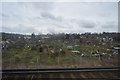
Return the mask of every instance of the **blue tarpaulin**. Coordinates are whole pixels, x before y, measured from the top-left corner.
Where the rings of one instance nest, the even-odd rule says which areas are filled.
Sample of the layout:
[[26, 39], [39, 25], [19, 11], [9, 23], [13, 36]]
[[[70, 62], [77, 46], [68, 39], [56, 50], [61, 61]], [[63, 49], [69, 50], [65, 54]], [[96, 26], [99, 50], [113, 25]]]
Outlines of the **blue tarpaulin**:
[[81, 52], [76, 50], [74, 51], [70, 51], [73, 52]]

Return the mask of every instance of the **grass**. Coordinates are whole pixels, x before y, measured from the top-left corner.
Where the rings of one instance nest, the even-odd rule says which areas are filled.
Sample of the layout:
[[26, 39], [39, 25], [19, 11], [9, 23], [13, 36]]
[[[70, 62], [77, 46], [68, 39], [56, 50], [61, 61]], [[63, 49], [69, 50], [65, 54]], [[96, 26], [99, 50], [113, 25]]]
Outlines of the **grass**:
[[[112, 54], [108, 52], [105, 50], [111, 47], [107, 46], [102, 46], [96, 47], [92, 45], [82, 44], [78, 45], [77, 47], [73, 45], [74, 48], [70, 50], [66, 48], [68, 47], [67, 46], [66, 44], [56, 40], [57, 41], [46, 42], [47, 43], [45, 47], [44, 52], [41, 52], [41, 53], [35, 50], [31, 50], [31, 48], [27, 46], [31, 46], [32, 45], [27, 45], [27, 44], [22, 48], [18, 49], [12, 48], [7, 50], [3, 50], [3, 52], [2, 56], [3, 60], [2, 60], [4, 68], [40, 68], [44, 67], [42, 68], [52, 67], [56, 65], [56, 67], [73, 67], [90, 66], [110, 66], [117, 65], [113, 63], [116, 63], [115, 58], [110, 60], [102, 59], [104, 60], [99, 60], [98, 57], [80, 57], [80, 54], [92, 54], [90, 53], [98, 49], [99, 49], [100, 53], [105, 53]], [[72, 52], [69, 52], [72, 50], [79, 50], [84, 52], [79, 52], [81, 53], [76, 54]], [[57, 53], [59, 53], [59, 49], [61, 49], [64, 51], [59, 54]], [[51, 52], [51, 50], [53, 51], [55, 52]]]

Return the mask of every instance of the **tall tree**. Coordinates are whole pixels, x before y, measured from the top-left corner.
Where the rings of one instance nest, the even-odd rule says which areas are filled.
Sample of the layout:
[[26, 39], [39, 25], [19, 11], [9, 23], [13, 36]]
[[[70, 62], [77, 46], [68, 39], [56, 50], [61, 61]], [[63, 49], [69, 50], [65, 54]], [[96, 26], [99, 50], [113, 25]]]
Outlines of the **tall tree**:
[[35, 38], [35, 36], [34, 31], [31, 35], [31, 38]]

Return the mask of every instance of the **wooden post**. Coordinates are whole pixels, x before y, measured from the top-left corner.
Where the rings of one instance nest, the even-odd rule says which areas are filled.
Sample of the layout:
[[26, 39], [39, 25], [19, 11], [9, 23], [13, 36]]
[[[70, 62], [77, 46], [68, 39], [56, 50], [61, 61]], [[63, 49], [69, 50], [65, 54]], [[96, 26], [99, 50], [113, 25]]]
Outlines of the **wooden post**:
[[99, 54], [99, 60], [101, 60], [101, 56]]
[[59, 63], [59, 55], [58, 57], [58, 65]]
[[38, 62], [38, 57], [37, 59], [37, 64]]

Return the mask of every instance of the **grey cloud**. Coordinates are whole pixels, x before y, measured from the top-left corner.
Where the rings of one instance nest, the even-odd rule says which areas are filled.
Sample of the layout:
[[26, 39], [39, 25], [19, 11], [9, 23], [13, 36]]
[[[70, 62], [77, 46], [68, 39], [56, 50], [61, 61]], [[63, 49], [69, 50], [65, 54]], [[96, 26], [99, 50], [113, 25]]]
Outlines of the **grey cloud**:
[[28, 32], [27, 33], [35, 32], [39, 32], [37, 30], [32, 27], [27, 27], [21, 24], [20, 23], [17, 27], [13, 27], [3, 26], [2, 29], [3, 33], [4, 31], [7, 32], [22, 32], [20, 33], [26, 32], [24, 33]]
[[63, 22], [55, 22], [51, 24], [57, 28], [66, 29], [67, 28], [71, 29], [69, 28], [73, 28], [73, 27], [69, 22], [64, 20]]
[[79, 20], [75, 19], [71, 19], [70, 21], [71, 23], [75, 23], [81, 28], [95, 28], [97, 24], [92, 20], [83, 20], [85, 19]]
[[57, 24], [53, 23], [55, 24], [51, 24], [54, 26], [60, 28], [67, 28], [63, 25]]
[[15, 31], [9, 27], [3, 26], [2, 29], [3, 32], [10, 32], [8, 31], [12, 32]]
[[43, 18], [41, 16], [38, 16], [34, 17], [27, 17], [28, 22], [29, 21], [33, 21], [31, 20], [35, 21], [40, 20]]
[[91, 21], [86, 21], [88, 20], [84, 21], [84, 20], [80, 22], [81, 27], [86, 28], [93, 28], [97, 25], [95, 23]]
[[51, 27], [52, 28], [48, 28], [47, 31], [50, 33], [56, 33], [56, 32], [55, 28]]
[[41, 19], [41, 17], [37, 16], [39, 17], [34, 17], [34, 19]]
[[44, 21], [50, 20], [50, 21], [46, 23], [49, 24], [50, 24], [56, 27], [57, 28], [65, 28], [63, 29], [67, 28], [71, 28], [71, 25], [68, 23], [70, 23], [69, 20], [65, 20], [64, 18], [60, 16], [56, 16], [50, 13], [46, 12], [47, 13], [41, 13], [41, 16]]
[[[55, 7], [53, 5], [55, 4], [51, 2], [52, 3], [48, 2], [35, 2], [31, 4], [35, 7], [33, 8], [35, 8], [40, 11], [42, 10], [43, 11], [50, 11]], [[28, 3], [28, 7], [29, 5], [31, 3]]]
[[57, 16], [59, 17], [57, 17], [50, 13], [46, 12], [45, 13], [43, 12], [42, 11], [41, 15], [43, 18], [52, 20], [59, 21], [60, 21], [60, 22], [64, 20], [63, 17]]
[[49, 13], [41, 13], [41, 16], [45, 18], [51, 19], [55, 19], [55, 17]]
[[28, 26], [28, 27], [21, 24], [20, 23], [18, 29], [22, 32], [38, 32], [34, 27]]
[[118, 27], [116, 22], [112, 21], [108, 22], [104, 23], [106, 24], [102, 24], [102, 28], [117, 28]]
[[2, 14], [0, 14], [1, 15], [3, 16], [1, 17], [4, 17], [9, 18], [10, 16], [2, 13]]

